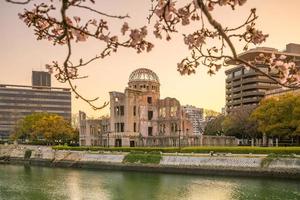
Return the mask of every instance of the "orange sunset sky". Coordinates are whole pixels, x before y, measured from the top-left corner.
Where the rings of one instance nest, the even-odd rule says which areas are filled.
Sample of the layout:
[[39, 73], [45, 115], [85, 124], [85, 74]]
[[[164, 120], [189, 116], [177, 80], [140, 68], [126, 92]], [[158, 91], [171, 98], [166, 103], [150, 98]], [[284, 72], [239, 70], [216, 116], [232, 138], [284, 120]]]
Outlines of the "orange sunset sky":
[[[93, 63], [81, 70], [81, 75], [89, 75], [88, 79], [81, 80], [76, 83], [82, 94], [88, 97], [100, 97], [99, 105], [105, 101], [109, 100], [109, 91], [124, 91], [127, 84], [130, 73], [137, 68], [144, 67], [152, 69], [159, 76], [161, 84], [161, 98], [168, 97], [175, 97], [183, 104], [189, 104], [218, 111], [225, 105], [225, 79], [224, 68], [214, 76], [207, 75], [207, 69], [203, 67], [197, 70], [196, 75], [182, 76], [176, 71], [177, 63], [183, 58], [189, 55], [188, 47], [184, 45], [181, 34], [174, 35], [171, 41], [158, 40], [153, 37], [150, 23], [149, 28], [149, 39], [156, 45], [150, 53], [137, 54], [133, 49], [121, 49], [111, 56]], [[31, 29], [26, 27], [24, 23], [18, 19], [18, 15], [27, 6], [13, 5], [1, 0], [0, 8], [0, 84], [18, 84], [31, 85], [31, 70], [45, 70], [44, 65], [54, 60], [63, 61], [66, 51], [64, 46], [54, 46], [47, 41], [37, 41]], [[287, 43], [300, 43], [300, 0], [248, 0], [246, 4], [233, 11], [229, 8], [218, 8], [212, 14], [218, 20], [227, 25], [240, 25], [247, 17], [251, 8], [257, 8], [258, 19], [257, 24], [259, 29], [270, 35], [266, 42], [262, 45], [284, 50]], [[147, 24], [148, 11], [150, 7], [150, 0], [96, 0], [96, 9], [113, 14], [129, 14], [132, 18], [124, 20], [132, 27], [140, 27]], [[80, 58], [86, 58], [96, 55], [102, 48], [103, 43], [93, 40], [87, 42], [75, 44], [72, 57], [76, 62]], [[99, 111], [94, 111], [84, 102], [73, 97], [72, 104], [72, 113], [76, 113], [80, 110], [84, 110], [89, 115], [95, 117], [109, 113], [109, 107]], [[124, 21], [115, 19], [109, 21], [112, 33], [120, 34], [120, 28]], [[194, 23], [192, 27], [180, 29], [180, 33], [189, 33], [199, 25]], [[75, 10], [70, 12], [70, 16], [76, 15], [86, 17], [86, 12]], [[68, 87], [68, 85], [58, 83], [53, 76], [51, 85], [61, 87]], [[241, 45], [237, 44], [238, 53], [242, 51]]]

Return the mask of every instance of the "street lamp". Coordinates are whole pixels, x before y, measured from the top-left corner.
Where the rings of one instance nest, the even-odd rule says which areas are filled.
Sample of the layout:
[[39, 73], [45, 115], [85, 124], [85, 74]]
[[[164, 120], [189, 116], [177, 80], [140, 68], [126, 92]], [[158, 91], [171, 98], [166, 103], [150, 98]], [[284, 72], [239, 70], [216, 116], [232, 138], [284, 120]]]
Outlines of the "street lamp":
[[107, 145], [108, 149], [110, 147], [109, 144], [110, 146], [109, 141], [109, 132], [107, 132]]
[[181, 134], [180, 136], [181, 130], [181, 129], [176, 130], [180, 133], [178, 134], [179, 136], [179, 148], [181, 148], [181, 140], [180, 142], [181, 138]]
[[[96, 143], [100, 146], [102, 142], [102, 136], [101, 129], [102, 128], [98, 127], [98, 140], [100, 138], [100, 143], [99, 141]], [[99, 143], [98, 144], [98, 142], [99, 142]]]

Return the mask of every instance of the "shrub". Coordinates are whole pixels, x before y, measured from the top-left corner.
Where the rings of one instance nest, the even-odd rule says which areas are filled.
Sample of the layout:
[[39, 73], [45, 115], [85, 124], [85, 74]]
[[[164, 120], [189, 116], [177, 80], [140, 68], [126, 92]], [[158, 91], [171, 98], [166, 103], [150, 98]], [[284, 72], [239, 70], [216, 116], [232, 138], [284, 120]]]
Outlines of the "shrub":
[[32, 154], [32, 150], [28, 149], [26, 149], [24, 156], [25, 159], [30, 159], [30, 158]]
[[123, 162], [128, 163], [135, 163], [152, 164], [159, 164], [160, 161], [162, 157], [160, 154], [156, 154], [144, 153], [140, 154], [134, 153], [128, 153], [124, 158]]
[[267, 167], [272, 163], [270, 162], [277, 160], [281, 158], [294, 158], [296, 157], [292, 154], [276, 154], [272, 153], [270, 154], [262, 160], [261, 165], [262, 168]]
[[300, 147], [243, 147], [239, 146], [237, 147], [233, 147], [211, 146], [185, 147], [181, 148], [173, 147], [110, 147], [112, 148], [93, 146], [80, 146], [76, 147], [64, 146], [54, 146], [53, 149], [60, 150], [88, 151], [103, 151], [126, 152], [135, 152], [137, 153], [146, 152], [154, 154], [160, 154], [160, 152], [165, 153], [173, 153], [177, 152], [186, 153], [209, 153], [212, 151], [216, 153], [222, 153], [245, 154], [250, 154], [248, 153], [257, 154], [272, 154], [270, 153], [279, 154], [300, 154]]

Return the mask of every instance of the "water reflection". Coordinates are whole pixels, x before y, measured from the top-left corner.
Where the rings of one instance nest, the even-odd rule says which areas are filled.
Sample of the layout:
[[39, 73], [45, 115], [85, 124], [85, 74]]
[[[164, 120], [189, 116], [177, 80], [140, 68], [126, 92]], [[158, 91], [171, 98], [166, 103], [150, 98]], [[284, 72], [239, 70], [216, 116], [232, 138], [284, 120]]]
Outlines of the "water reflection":
[[276, 180], [262, 178], [258, 179], [202, 176], [159, 174], [144, 173], [99, 171], [68, 169], [57, 169], [47, 168], [0, 165], [0, 200], [19, 200], [24, 199], [35, 200], [53, 200], [57, 199], [74, 200], [132, 200], [136, 199], [163, 200], [196, 200], [200, 199], [209, 200], [229, 200], [266, 199], [300, 199], [300, 181]]

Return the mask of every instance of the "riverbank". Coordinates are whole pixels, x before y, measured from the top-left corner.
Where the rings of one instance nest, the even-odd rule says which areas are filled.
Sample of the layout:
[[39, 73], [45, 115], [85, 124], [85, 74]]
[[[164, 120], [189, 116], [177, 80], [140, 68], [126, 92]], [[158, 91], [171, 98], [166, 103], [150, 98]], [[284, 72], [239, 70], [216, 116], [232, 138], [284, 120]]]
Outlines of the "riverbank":
[[[0, 164], [17, 164], [39, 166], [58, 167], [88, 168], [106, 170], [121, 170], [132, 171], [155, 172], [170, 173], [193, 174], [217, 175], [234, 176], [274, 177], [300, 179], [300, 159], [298, 156], [286, 158], [275, 157], [271, 158], [266, 155], [256, 155], [246, 154], [242, 155], [230, 154], [217, 154], [213, 156], [209, 154], [187, 154], [165, 153], [161, 155], [161, 160], [156, 164], [150, 163], [146, 164], [138, 163], [131, 163], [125, 162], [125, 158], [128, 153], [124, 152], [101, 152], [81, 151], [59, 150], [54, 150], [50, 147], [40, 146], [20, 146], [8, 145], [8, 146], [0, 145]], [[30, 156], [26, 155], [30, 151]]]

